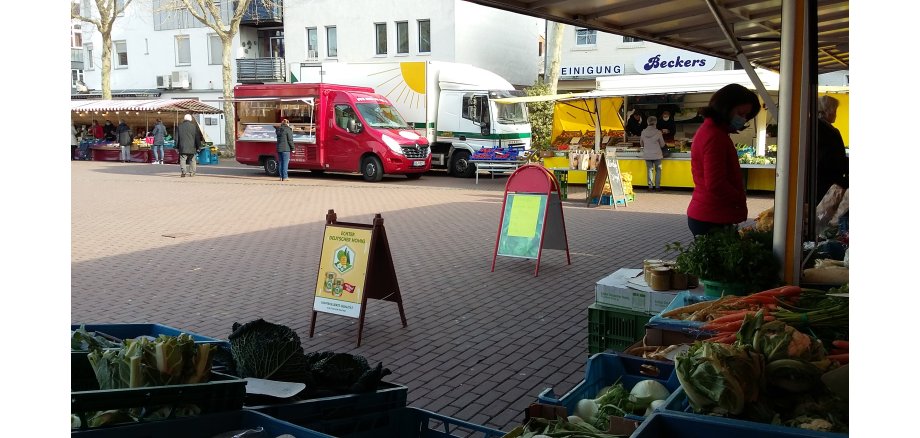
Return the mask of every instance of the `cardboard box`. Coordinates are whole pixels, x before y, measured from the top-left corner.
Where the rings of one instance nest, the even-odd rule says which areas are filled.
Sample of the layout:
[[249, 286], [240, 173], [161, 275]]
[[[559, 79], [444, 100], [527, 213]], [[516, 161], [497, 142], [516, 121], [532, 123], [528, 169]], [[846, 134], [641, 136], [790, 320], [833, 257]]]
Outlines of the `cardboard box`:
[[637, 276], [642, 277], [642, 269], [631, 269], [621, 268], [604, 278], [598, 281], [595, 288], [597, 303], [605, 306], [647, 313], [649, 308], [648, 295], [646, 291], [638, 290], [627, 287], [628, 281]]
[[658, 314], [670, 305], [670, 304], [677, 295], [678, 291], [652, 291], [647, 294], [648, 309], [647, 309], [650, 314]]

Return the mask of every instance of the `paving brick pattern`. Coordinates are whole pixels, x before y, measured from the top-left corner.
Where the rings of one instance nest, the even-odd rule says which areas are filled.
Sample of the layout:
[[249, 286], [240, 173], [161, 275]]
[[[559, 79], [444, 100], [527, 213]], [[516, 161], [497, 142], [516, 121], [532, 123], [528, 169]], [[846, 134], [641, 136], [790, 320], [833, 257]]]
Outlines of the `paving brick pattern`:
[[[296, 329], [307, 351], [330, 350], [360, 354], [393, 370], [387, 380], [408, 386], [410, 405], [507, 431], [522, 422], [522, 411], [548, 386], [561, 395], [583, 379], [587, 353], [587, 308], [594, 300], [594, 282], [621, 267], [640, 267], [643, 259], [665, 257], [664, 243], [691, 240], [684, 213], [690, 196], [687, 190], [637, 194], [637, 200], [625, 208], [585, 208], [583, 186], [570, 186], [570, 200], [563, 203], [572, 264], [566, 265], [564, 251], [545, 250], [538, 277], [532, 277], [535, 261], [499, 257], [494, 273], [490, 269], [506, 176], [480, 175], [479, 183], [434, 172], [414, 182], [394, 175], [378, 183], [364, 183], [358, 175], [317, 175], [295, 172], [285, 184], [255, 168], [231, 163], [201, 167], [195, 178], [179, 178], [178, 166], [89, 162], [72, 162], [72, 323], [156, 322], [213, 337], [226, 338], [233, 323], [261, 318]], [[319, 313], [314, 339], [308, 337], [313, 294], [326, 210], [334, 208], [340, 221], [370, 223], [376, 212], [383, 216], [409, 324], [403, 329], [394, 303], [373, 301], [368, 304], [362, 346], [356, 349], [357, 320]], [[749, 195], [749, 217], [773, 205], [772, 193]]]

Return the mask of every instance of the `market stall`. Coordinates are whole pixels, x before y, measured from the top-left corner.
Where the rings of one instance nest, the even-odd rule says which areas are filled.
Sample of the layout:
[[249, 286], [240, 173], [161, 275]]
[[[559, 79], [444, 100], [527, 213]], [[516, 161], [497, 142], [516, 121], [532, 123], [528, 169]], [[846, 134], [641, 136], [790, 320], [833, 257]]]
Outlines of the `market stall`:
[[[193, 99], [159, 99], [155, 100], [71, 100], [72, 123], [78, 126], [90, 127], [95, 119], [102, 125], [108, 119], [116, 126], [119, 119], [124, 119], [134, 135], [134, 141], [131, 148], [131, 162], [149, 163], [153, 161], [150, 146], [153, 140], [147, 138], [147, 134], [151, 131], [157, 118], [161, 119], [166, 127], [168, 135], [164, 146], [165, 163], [174, 164], [178, 163], [178, 154], [175, 149], [172, 135], [177, 127], [182, 121], [185, 114], [221, 114], [221, 110]], [[97, 161], [120, 161], [120, 147], [117, 142], [84, 138], [81, 142], [81, 147], [91, 152], [88, 158]], [[202, 135], [207, 142], [207, 138], [202, 130]]]

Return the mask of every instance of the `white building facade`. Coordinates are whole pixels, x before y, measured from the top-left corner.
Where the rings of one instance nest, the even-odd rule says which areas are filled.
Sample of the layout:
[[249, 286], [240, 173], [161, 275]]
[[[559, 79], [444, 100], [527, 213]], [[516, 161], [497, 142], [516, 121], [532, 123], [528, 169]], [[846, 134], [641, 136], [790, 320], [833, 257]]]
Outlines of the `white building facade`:
[[344, 4], [341, 0], [316, 0], [312, 1], [287, 1], [284, 6], [287, 67], [296, 78], [300, 63], [343, 62], [441, 61], [468, 64], [494, 72], [520, 88], [532, 85], [542, 71], [541, 41], [544, 30], [544, 20], [487, 7], [460, 0], [351, 0]]

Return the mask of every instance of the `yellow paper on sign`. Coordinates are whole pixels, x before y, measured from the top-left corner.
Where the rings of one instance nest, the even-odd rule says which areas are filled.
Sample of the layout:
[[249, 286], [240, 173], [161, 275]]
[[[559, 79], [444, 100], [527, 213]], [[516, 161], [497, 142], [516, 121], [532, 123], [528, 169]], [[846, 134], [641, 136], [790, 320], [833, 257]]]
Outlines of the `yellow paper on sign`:
[[510, 236], [530, 238], [534, 236], [536, 231], [538, 218], [538, 212], [540, 204], [540, 196], [534, 195], [514, 195], [512, 203], [508, 229], [508, 235]]

